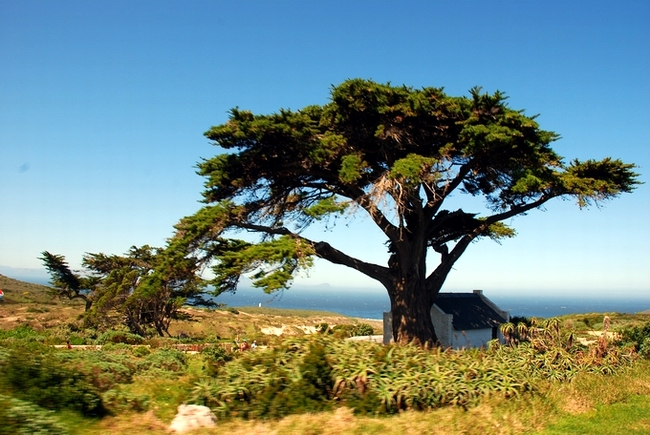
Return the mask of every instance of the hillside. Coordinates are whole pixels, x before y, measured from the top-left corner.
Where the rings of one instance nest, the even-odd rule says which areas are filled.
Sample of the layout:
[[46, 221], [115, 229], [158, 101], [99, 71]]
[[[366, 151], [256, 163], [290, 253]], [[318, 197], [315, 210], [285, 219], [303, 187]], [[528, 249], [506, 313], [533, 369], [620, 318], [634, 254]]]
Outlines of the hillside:
[[0, 329], [10, 329], [25, 324], [30, 326], [37, 330], [54, 327], [74, 321], [83, 311], [84, 305], [82, 301], [71, 301], [59, 299], [52, 295], [49, 288], [45, 286], [21, 281], [0, 275], [0, 288], [4, 293], [4, 297], [0, 305]]
[[[182, 317], [171, 324], [170, 333], [174, 336], [185, 335], [191, 338], [209, 337], [262, 339], [266, 336], [295, 336], [313, 332], [317, 324], [326, 323], [330, 326], [359, 323], [359, 320], [333, 313], [305, 310], [292, 310], [250, 307], [209, 310], [186, 307], [182, 310]], [[0, 328], [9, 329], [26, 324], [37, 330], [45, 329], [77, 322], [83, 313], [84, 303], [80, 300], [71, 301], [57, 298], [49, 293], [49, 287], [24, 282], [0, 275], [0, 287], [5, 293], [4, 299], [0, 304]], [[378, 334], [381, 329], [381, 321], [362, 320], [372, 325]]]

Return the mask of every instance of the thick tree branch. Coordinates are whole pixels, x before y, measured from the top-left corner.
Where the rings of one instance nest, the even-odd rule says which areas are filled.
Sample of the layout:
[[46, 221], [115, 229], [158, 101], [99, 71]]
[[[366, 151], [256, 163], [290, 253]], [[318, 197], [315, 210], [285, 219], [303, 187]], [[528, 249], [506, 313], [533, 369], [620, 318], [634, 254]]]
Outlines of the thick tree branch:
[[[390, 284], [389, 272], [389, 268], [365, 262], [350, 256], [334, 248], [328, 242], [313, 242], [309, 241], [318, 256], [333, 263], [343, 265], [354, 269], [380, 282], [384, 285]], [[307, 239], [303, 238], [303, 240], [308, 241]]]

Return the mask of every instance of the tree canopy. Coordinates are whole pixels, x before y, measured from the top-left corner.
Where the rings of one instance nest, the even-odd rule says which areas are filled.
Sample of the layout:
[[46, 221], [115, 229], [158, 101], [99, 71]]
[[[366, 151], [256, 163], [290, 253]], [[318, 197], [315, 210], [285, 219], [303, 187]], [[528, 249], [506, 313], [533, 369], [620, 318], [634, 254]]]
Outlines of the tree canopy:
[[[199, 162], [198, 173], [206, 178], [203, 195], [206, 205], [195, 214], [179, 221], [172, 245], [212, 265], [217, 292], [235, 291], [241, 275], [250, 274], [254, 284], [268, 292], [289, 287], [296, 270], [311, 267], [314, 256], [353, 268], [382, 284], [387, 289], [391, 302], [394, 338], [399, 342], [436, 343], [436, 338], [429, 312], [450, 270], [472, 241], [482, 238], [501, 239], [516, 234], [503, 221], [538, 208], [555, 197], [574, 197], [581, 208], [632, 191], [638, 183], [634, 165], [610, 158], [567, 162], [549, 146], [560, 137], [554, 132], [542, 130], [533, 117], [509, 107], [502, 92], [487, 93], [478, 88], [471, 89], [468, 96], [450, 97], [440, 88], [429, 87], [417, 89], [353, 78], [331, 89], [331, 102], [294, 111], [283, 109], [265, 116], [234, 108], [227, 123], [213, 127], [204, 134], [225, 152]], [[389, 255], [386, 264], [375, 264], [349, 255], [326, 242], [305, 237], [304, 230], [312, 224], [336, 215], [345, 218], [357, 213], [366, 214], [384, 235]], [[446, 208], [447, 200], [455, 192], [485, 199], [486, 209], [482, 211]], [[251, 242], [237, 238], [237, 231], [259, 233], [259, 241]], [[439, 257], [439, 264], [429, 271], [425, 260], [430, 253]]]
[[95, 280], [90, 277], [84, 277], [72, 271], [66, 261], [64, 256], [51, 253], [47, 251], [43, 251], [40, 258], [51, 277], [50, 283], [53, 287], [54, 293], [61, 298], [76, 299], [82, 299], [85, 303], [85, 310], [88, 311], [92, 305], [92, 290], [96, 284]]
[[71, 271], [63, 256], [51, 254], [45, 250], [41, 258], [52, 277], [51, 283], [59, 295], [71, 298], [80, 298], [86, 301], [85, 321], [87, 325], [111, 326], [113, 322], [124, 323], [132, 333], [144, 336], [149, 335], [153, 331], [161, 336], [167, 333], [171, 321], [183, 304], [209, 306], [215, 303], [203, 298], [204, 281], [198, 274], [199, 263], [195, 258], [176, 251], [145, 246], [139, 247], [134, 246], [124, 255], [106, 255], [102, 253], [88, 253], [83, 257], [84, 274]]

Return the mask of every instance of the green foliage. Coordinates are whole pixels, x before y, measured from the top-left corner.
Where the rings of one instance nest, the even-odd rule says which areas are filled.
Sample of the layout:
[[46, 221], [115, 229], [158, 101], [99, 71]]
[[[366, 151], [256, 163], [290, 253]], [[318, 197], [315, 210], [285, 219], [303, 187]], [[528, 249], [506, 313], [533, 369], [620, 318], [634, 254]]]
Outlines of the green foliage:
[[288, 287], [296, 270], [308, 268], [312, 263], [310, 255], [312, 251], [311, 247], [299, 239], [285, 236], [255, 244], [248, 243], [241, 241], [232, 241], [229, 245], [229, 249], [221, 254], [221, 262], [213, 268], [216, 278], [210, 282], [215, 286], [217, 293], [228, 291], [235, 291], [239, 278], [242, 274], [251, 273], [254, 287], [264, 288], [266, 292], [271, 292]]
[[147, 411], [149, 407], [150, 399], [148, 395], [136, 395], [132, 393], [126, 392], [119, 388], [117, 389], [112, 389], [103, 394], [102, 396], [105, 406], [113, 412], [143, 412]]
[[[529, 328], [524, 335], [525, 319], [520, 319], [515, 329], [523, 337], [518, 346], [502, 346], [495, 342], [486, 350], [475, 349], [459, 351], [437, 349], [427, 350], [412, 346], [385, 346], [367, 342], [354, 342], [337, 338], [335, 334], [318, 334], [309, 339], [287, 340], [275, 349], [246, 353], [220, 367], [214, 379], [197, 383], [190, 397], [191, 402], [208, 405], [223, 417], [275, 418], [294, 413], [311, 412], [336, 406], [347, 406], [362, 414], [391, 414], [406, 410], [426, 410], [452, 405], [469, 408], [486, 396], [507, 398], [519, 396], [526, 392], [539, 392], [548, 387], [547, 382], [569, 382], [581, 374], [610, 375], [630, 365], [634, 359], [634, 353], [607, 342], [600, 342], [590, 348], [574, 343], [571, 335], [562, 331], [555, 318], [536, 328]], [[327, 331], [324, 324], [320, 330]]]
[[234, 416], [249, 418], [277, 418], [296, 413], [317, 412], [331, 408], [332, 369], [328, 361], [326, 348], [320, 343], [301, 340], [290, 340], [284, 342], [281, 347], [267, 351], [248, 352], [224, 366], [213, 381], [197, 383], [191, 395], [191, 400], [195, 403], [207, 404], [223, 417]]
[[137, 346], [132, 349], [132, 354], [137, 357], [143, 357], [147, 356], [151, 354], [151, 350], [148, 347], [144, 346]]
[[2, 382], [19, 398], [36, 404], [47, 409], [69, 409], [81, 412], [85, 415], [94, 416], [103, 415], [105, 411], [100, 394], [86, 375], [65, 366], [62, 366], [53, 353], [43, 348], [40, 353], [34, 352], [34, 349], [26, 349], [22, 347], [17, 347], [10, 350], [8, 357], [4, 358]]
[[326, 197], [320, 200], [310, 207], [305, 209], [305, 214], [308, 216], [317, 220], [321, 220], [322, 218], [331, 214], [336, 213], [342, 214], [347, 208], [349, 204], [342, 202], [337, 202], [335, 195], [330, 197]]
[[32, 403], [0, 394], [0, 435], [67, 435], [69, 432], [61, 425], [56, 420], [51, 412], [39, 407]]
[[69, 299], [81, 299], [85, 301], [86, 305], [86, 310], [90, 309], [92, 302], [90, 295], [98, 281], [92, 277], [83, 277], [71, 271], [65, 259], [62, 255], [57, 255], [44, 251], [39, 259], [41, 260], [52, 278], [50, 283], [59, 297], [66, 297]]
[[358, 180], [362, 177], [364, 171], [369, 165], [363, 160], [361, 156], [352, 154], [341, 157], [341, 167], [339, 171], [339, 177], [342, 182], [347, 184], [352, 183]]
[[364, 323], [357, 323], [353, 331], [353, 336], [366, 336], [373, 335], [374, 333], [374, 329], [371, 325]]
[[151, 354], [146, 356], [143, 360], [139, 361], [137, 366], [139, 371], [146, 372], [151, 375], [175, 376], [183, 373], [183, 372], [187, 367], [187, 355], [180, 350], [169, 348], [162, 348]]
[[216, 376], [219, 368], [229, 361], [231, 361], [233, 358], [232, 354], [228, 352], [222, 347], [218, 345], [211, 346], [206, 346], [201, 352], [205, 360], [207, 374], [210, 376]]
[[28, 325], [22, 324], [11, 330], [7, 329], [0, 329], [0, 341], [6, 340], [15, 342], [19, 341], [23, 342], [36, 341], [42, 342], [44, 340], [41, 333], [38, 332]]
[[650, 359], [650, 321], [642, 325], [624, 329], [621, 334], [623, 343], [633, 346], [634, 348], [642, 357]]
[[342, 338], [347, 338], [357, 336], [366, 336], [374, 334], [374, 329], [371, 325], [364, 323], [358, 323], [354, 324], [345, 324], [337, 325], [331, 328], [331, 332], [337, 337]]
[[[131, 382], [138, 369], [136, 363], [130, 356], [130, 347], [122, 344], [116, 345], [106, 345], [100, 350], [96, 350], [84, 352], [64, 352], [57, 354], [57, 358], [61, 361], [65, 362], [67, 366], [74, 366], [77, 371], [85, 375], [90, 381], [95, 388], [102, 392], [107, 391], [119, 384], [127, 383]], [[120, 349], [116, 346], [125, 346]]]

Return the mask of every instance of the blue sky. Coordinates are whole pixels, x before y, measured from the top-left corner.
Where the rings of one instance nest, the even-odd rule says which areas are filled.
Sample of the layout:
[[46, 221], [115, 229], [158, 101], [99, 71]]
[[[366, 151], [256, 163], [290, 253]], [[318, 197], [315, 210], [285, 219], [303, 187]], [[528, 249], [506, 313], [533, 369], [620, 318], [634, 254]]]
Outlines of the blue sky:
[[[491, 293], [538, 291], [554, 294], [592, 295], [610, 292], [650, 297], [650, 188], [648, 184], [650, 127], [650, 4], [646, 1], [284, 1], [0, 1], [0, 267], [0, 274], [42, 267], [37, 257], [44, 250], [65, 255], [73, 267], [78, 267], [84, 252], [124, 253], [132, 244], [162, 246], [179, 219], [198, 210], [203, 180], [195, 174], [195, 163], [218, 152], [203, 136], [204, 131], [227, 120], [228, 110], [236, 106], [259, 113], [326, 103], [331, 86], [353, 77], [413, 86], [443, 86], [450, 95], [464, 95], [475, 85], [508, 93], [511, 107], [539, 115], [541, 127], [562, 134], [554, 148], [567, 159], [615, 157], [638, 164], [644, 186], [600, 208], [581, 210], [570, 201], [558, 201], [511, 222], [519, 236], [500, 245], [486, 240], [471, 246], [447, 280], [446, 291], [482, 288]], [[309, 233], [367, 260], [382, 262], [386, 253], [378, 234], [362, 217], [326, 233], [321, 227]], [[378, 287], [353, 271], [320, 263], [309, 275], [298, 278], [295, 284], [305, 286], [327, 283], [340, 287]]]

